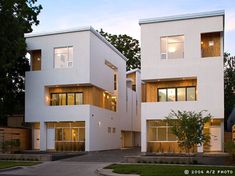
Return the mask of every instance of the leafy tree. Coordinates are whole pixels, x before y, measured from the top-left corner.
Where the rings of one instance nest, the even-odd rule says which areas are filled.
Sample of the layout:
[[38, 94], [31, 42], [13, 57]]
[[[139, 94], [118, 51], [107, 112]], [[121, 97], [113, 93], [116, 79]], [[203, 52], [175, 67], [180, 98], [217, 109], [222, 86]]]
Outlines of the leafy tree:
[[26, 57], [26, 44], [24, 36], [24, 33], [32, 32], [32, 25], [38, 25], [40, 20], [36, 19], [42, 8], [41, 5], [36, 5], [37, 0], [0, 0], [0, 45], [1, 43], [0, 52], [0, 114], [0, 125], [4, 125], [6, 123], [6, 119], [7, 115], [14, 113], [23, 113], [24, 109], [24, 83], [25, 71], [29, 70], [29, 63]]
[[141, 67], [140, 62], [140, 49], [139, 42], [137, 39], [133, 39], [133, 38], [125, 34], [123, 35], [113, 35], [106, 32], [105, 32], [101, 29], [99, 32], [102, 36], [106, 38], [107, 42], [108, 41], [116, 48], [127, 58], [126, 69], [127, 71], [130, 70]]
[[176, 111], [171, 111], [169, 115], [166, 118], [166, 120], [171, 127], [172, 125], [172, 133], [175, 134], [178, 139], [179, 148], [180, 147], [186, 151], [189, 155], [191, 149], [196, 145], [201, 145], [204, 143], [209, 141], [210, 137], [209, 135], [203, 132], [204, 126], [211, 118], [211, 114], [204, 115], [205, 111], [200, 111], [199, 113], [190, 111], [180, 111], [174, 112]]
[[[235, 106], [235, 57], [230, 57], [230, 55], [229, 53], [225, 53], [224, 56], [224, 90], [225, 108], [225, 122], [226, 122], [229, 116]], [[225, 124], [226, 125], [228, 123], [225, 123]], [[225, 127], [226, 129], [226, 126]]]
[[235, 161], [235, 143], [232, 141], [228, 141], [226, 142], [224, 148], [225, 146], [225, 151], [229, 153], [232, 158], [233, 161]]

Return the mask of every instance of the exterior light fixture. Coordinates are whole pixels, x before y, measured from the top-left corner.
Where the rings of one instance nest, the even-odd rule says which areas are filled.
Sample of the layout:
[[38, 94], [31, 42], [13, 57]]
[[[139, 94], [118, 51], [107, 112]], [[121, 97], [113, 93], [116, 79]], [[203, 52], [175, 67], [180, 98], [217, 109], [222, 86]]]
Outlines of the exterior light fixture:
[[214, 41], [209, 41], [209, 46], [214, 46]]

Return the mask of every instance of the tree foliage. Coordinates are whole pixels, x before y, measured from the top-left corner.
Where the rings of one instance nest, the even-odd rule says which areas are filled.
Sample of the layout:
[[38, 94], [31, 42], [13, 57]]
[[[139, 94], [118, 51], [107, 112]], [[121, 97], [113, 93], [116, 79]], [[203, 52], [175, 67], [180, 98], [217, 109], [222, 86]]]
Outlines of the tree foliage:
[[[229, 53], [225, 53], [224, 56], [224, 90], [225, 108], [225, 121], [227, 120], [230, 114], [235, 106], [235, 56], [231, 57]], [[225, 124], [227, 124], [226, 122]]]
[[140, 50], [139, 41], [125, 34], [123, 35], [113, 35], [106, 32], [105, 32], [101, 29], [99, 32], [102, 36], [106, 38], [107, 42], [108, 41], [116, 48], [127, 58], [126, 69], [126, 70], [130, 70], [141, 67], [140, 62]]
[[210, 121], [211, 116], [210, 114], [204, 115], [205, 111], [196, 112], [188, 111], [180, 111], [174, 112], [176, 111], [171, 111], [169, 115], [165, 118], [170, 126], [172, 126], [172, 133], [176, 135], [178, 139], [179, 146], [189, 153], [192, 148], [196, 145], [201, 145], [205, 142], [208, 142], [210, 138], [209, 135], [203, 132], [204, 126], [208, 121]]
[[0, 45], [1, 43], [0, 52], [0, 114], [0, 125], [3, 125], [6, 120], [6, 116], [16, 112], [19, 113], [19, 112], [23, 113], [24, 107], [24, 81], [25, 71], [29, 70], [29, 63], [26, 57], [26, 44], [24, 36], [24, 33], [32, 32], [32, 25], [38, 25], [40, 20], [36, 19], [42, 8], [41, 5], [36, 5], [37, 0], [0, 0]]

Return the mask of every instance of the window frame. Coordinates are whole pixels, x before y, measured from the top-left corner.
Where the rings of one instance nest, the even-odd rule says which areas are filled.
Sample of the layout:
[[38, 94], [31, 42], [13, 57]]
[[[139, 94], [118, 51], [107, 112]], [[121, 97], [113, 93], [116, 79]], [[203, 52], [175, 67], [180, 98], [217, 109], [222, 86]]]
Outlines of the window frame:
[[[177, 35], [161, 36], [160, 39], [160, 60], [169, 60], [180, 59], [184, 59], [185, 54], [184, 49], [185, 51], [185, 35], [183, 34], [177, 34]], [[183, 57], [181, 58], [169, 58], [168, 49], [168, 38], [175, 37], [180, 37], [178, 36], [182, 36], [184, 40], [182, 41], [184, 42], [174, 42], [177, 43], [183, 43]], [[166, 47], [165, 45], [166, 49], [166, 52], [161, 52], [162, 44], [161, 45], [161, 40], [162, 38], [166, 38]], [[162, 58], [162, 54], [164, 54], [167, 56], [164, 58]]]
[[[82, 94], [82, 101], [83, 103], [82, 104], [84, 104], [84, 92], [63, 92], [59, 93], [50, 93], [50, 97], [51, 101], [50, 102], [50, 106], [68, 106], [81, 105], [81, 104], [75, 104], [76, 102], [76, 94]], [[59, 95], [60, 94], [66, 94], [66, 105], [58, 105], [60, 104], [56, 105], [52, 105], [52, 95]], [[74, 104], [72, 105], [68, 105], [68, 94], [74, 94]]]
[[71, 67], [68, 66], [63, 68], [59, 67], [56, 67], [55, 60], [55, 53], [56, 55], [55, 50], [58, 49], [63, 49], [67, 48], [68, 50], [68, 59], [69, 57], [69, 48], [73, 48], [71, 49], [75, 48], [71, 45], [69, 45], [67, 46], [54, 47], [53, 50], [53, 68], [56, 69], [68, 69], [73, 68], [74, 57], [74, 53], [73, 52], [72, 65]]
[[[184, 102], [182, 101], [178, 101], [178, 96], [177, 96], [178, 94], [178, 90], [176, 89], [181, 88], [185, 88], [185, 100], [183, 101], [197, 101], [197, 87], [195, 86], [178, 86], [176, 87], [167, 87], [157, 88], [157, 102]], [[195, 88], [195, 100], [187, 100], [187, 88]], [[168, 101], [168, 92], [167, 90], [169, 89], [175, 89], [175, 101]], [[160, 90], [162, 89], [166, 89], [166, 101], [158, 101], [160, 100], [159, 95], [159, 90]]]
[[[176, 140], [169, 140], [169, 129], [173, 127], [174, 126], [169, 126], [169, 125], [167, 122], [166, 125], [162, 125], [158, 126], [149, 125], [148, 124], [147, 129], [155, 129], [155, 131], [156, 135], [155, 133], [156, 138], [155, 140], [151, 140], [149, 141], [147, 138], [147, 142], [175, 142], [179, 141], [178, 140], [176, 135]], [[159, 138], [159, 134], [158, 130], [159, 128], [161, 129], [165, 129], [165, 139], [167, 140], [158, 140]]]

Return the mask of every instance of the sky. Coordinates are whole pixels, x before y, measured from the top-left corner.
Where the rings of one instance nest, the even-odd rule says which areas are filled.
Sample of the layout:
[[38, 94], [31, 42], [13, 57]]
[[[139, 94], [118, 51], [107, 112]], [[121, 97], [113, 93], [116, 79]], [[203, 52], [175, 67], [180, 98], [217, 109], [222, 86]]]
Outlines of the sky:
[[126, 34], [139, 40], [140, 38], [140, 32], [139, 19], [159, 17], [172, 15], [176, 15], [209, 11], [220, 10], [225, 10], [225, 51], [231, 53], [231, 55], [235, 55], [235, 0], [38, 0], [38, 4], [42, 4], [43, 8], [39, 16], [40, 24], [33, 27], [35, 33], [61, 30], [73, 28], [78, 28], [87, 26], [91, 26], [98, 30], [102, 29], [106, 32], [113, 34]]

